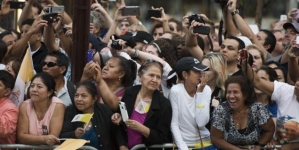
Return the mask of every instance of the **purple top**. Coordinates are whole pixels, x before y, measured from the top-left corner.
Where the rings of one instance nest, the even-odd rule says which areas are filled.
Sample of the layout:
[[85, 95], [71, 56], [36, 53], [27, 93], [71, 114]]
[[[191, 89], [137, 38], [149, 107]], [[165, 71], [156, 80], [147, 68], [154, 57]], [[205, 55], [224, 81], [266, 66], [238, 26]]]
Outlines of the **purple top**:
[[[128, 142], [128, 148], [130, 149], [136, 145], [141, 144], [142, 142], [142, 134], [136, 131], [129, 128], [127, 128]], [[143, 124], [146, 118], [147, 114], [148, 113], [141, 114], [134, 109], [132, 112], [130, 119], [133, 120], [137, 121], [142, 124]]]

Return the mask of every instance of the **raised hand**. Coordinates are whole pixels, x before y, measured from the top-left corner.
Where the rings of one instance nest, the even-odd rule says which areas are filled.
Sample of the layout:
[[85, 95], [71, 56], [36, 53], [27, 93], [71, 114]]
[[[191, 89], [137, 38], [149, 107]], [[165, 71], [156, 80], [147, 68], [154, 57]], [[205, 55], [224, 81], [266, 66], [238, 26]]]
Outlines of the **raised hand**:
[[4, 16], [8, 14], [9, 13], [11, 9], [10, 8], [10, 1], [13, 1], [11, 0], [3, 0], [1, 4], [0, 16]]
[[38, 15], [37, 17], [30, 28], [28, 32], [29, 33], [35, 34], [38, 33], [41, 28], [48, 26], [47, 21], [42, 19], [43, 14], [42, 16], [42, 14]]
[[231, 13], [232, 12], [236, 11], [237, 1], [238, 0], [229, 0], [227, 4], [228, 5], [228, 9]]
[[151, 9], [154, 10], [156, 10], [161, 11], [161, 18], [151, 17], [151, 19], [161, 22], [165, 22], [168, 21], [167, 17], [164, 11], [164, 8], [162, 7], [158, 8], [154, 8], [152, 5]]

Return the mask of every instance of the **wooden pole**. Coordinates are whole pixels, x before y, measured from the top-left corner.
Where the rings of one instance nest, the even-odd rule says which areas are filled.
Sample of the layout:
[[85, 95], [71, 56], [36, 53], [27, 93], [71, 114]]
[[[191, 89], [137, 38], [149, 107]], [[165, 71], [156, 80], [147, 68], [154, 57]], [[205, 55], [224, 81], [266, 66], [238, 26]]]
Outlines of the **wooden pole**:
[[73, 35], [72, 56], [71, 54], [72, 62], [72, 80], [75, 84], [80, 82], [81, 77], [83, 73], [83, 70], [87, 60], [86, 57], [86, 53], [89, 47], [89, 37], [90, 15], [90, 11], [91, 1], [89, 0], [74, 0], [73, 7]]

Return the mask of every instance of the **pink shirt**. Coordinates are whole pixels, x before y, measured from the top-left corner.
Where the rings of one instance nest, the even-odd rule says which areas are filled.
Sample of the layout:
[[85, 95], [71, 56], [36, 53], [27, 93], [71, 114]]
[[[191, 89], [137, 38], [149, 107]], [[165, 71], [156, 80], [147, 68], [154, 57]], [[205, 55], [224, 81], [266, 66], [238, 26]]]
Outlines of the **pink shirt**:
[[[127, 128], [128, 142], [128, 148], [130, 148], [134, 147], [134, 146], [142, 143], [142, 136], [143, 136], [140, 132], [133, 130], [129, 128]], [[146, 120], [147, 113], [143, 114], [138, 113], [135, 109], [133, 109], [130, 119], [133, 120], [137, 121], [142, 124], [144, 124], [145, 118]]]
[[27, 105], [27, 113], [29, 120], [29, 134], [34, 135], [38, 135], [38, 136], [42, 135], [46, 135], [50, 133], [49, 129], [51, 119], [55, 109], [57, 103], [59, 103], [63, 104], [63, 102], [59, 99], [57, 97], [53, 97], [52, 100], [52, 101], [43, 119], [39, 121], [37, 116], [32, 102], [31, 99], [25, 101], [25, 102]]
[[16, 131], [18, 116], [18, 107], [13, 103], [6, 97], [0, 99], [0, 144], [12, 144], [16, 143]]

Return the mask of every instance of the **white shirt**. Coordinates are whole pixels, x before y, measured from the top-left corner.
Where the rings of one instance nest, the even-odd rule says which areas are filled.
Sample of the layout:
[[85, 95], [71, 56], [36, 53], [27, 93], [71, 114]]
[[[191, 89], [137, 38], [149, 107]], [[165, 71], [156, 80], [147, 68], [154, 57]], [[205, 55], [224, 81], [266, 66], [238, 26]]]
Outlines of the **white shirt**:
[[171, 67], [166, 61], [165, 64], [163, 68], [163, 72], [162, 77], [161, 86], [163, 93], [163, 95], [167, 98], [169, 95], [170, 90], [167, 86], [167, 80], [169, 72], [173, 69]]
[[212, 92], [209, 86], [205, 86], [205, 87], [202, 93], [196, 93], [195, 97], [190, 97], [185, 88], [183, 83], [178, 84], [173, 86], [170, 91], [169, 97], [172, 107], [172, 113], [171, 130], [176, 144], [179, 150], [188, 150], [187, 144], [192, 144], [201, 142], [200, 141], [199, 133], [198, 129], [199, 129], [203, 141], [210, 141], [210, 134], [207, 128], [204, 126], [209, 122], [210, 100]]
[[[64, 105], [67, 106], [71, 105], [72, 103], [71, 98], [68, 92], [67, 84], [67, 80], [68, 79], [64, 78], [64, 86], [59, 92], [57, 95], [58, 98], [63, 101]], [[70, 93], [73, 94], [75, 93]]]
[[0, 63], [0, 70], [4, 70], [5, 69], [5, 65]]
[[277, 101], [276, 102], [278, 106], [277, 118], [287, 115], [292, 116], [290, 117], [295, 117], [295, 118], [299, 123], [299, 103], [296, 98], [296, 96], [294, 93], [294, 89], [295, 87], [286, 83], [275, 81], [274, 82], [274, 91], [273, 91], [271, 99], [275, 101]]

